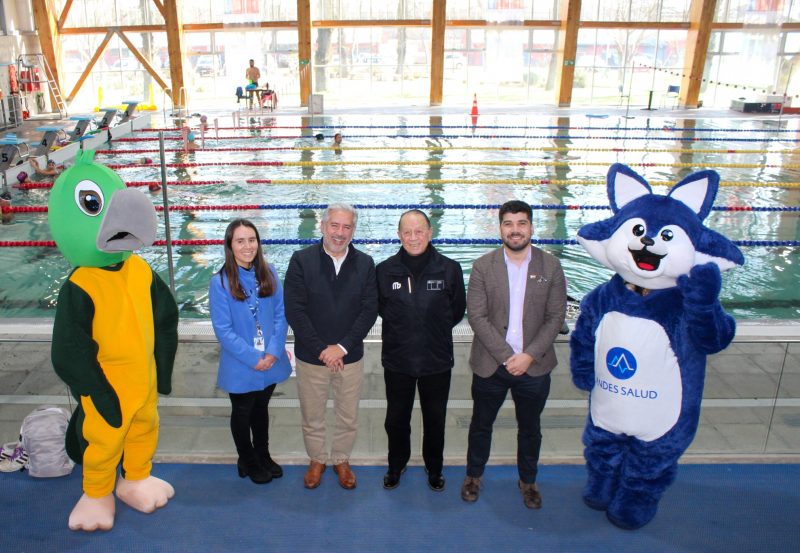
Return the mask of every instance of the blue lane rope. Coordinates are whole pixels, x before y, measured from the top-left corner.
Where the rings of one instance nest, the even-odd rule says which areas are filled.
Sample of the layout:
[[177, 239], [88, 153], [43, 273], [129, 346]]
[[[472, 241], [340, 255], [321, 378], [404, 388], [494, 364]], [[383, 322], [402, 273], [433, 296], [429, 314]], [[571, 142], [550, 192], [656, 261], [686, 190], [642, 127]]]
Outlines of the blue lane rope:
[[[356, 209], [401, 209], [405, 210], [416, 209], [429, 209], [433, 210], [440, 209], [473, 209], [477, 210], [490, 209], [499, 209], [502, 204], [351, 204]], [[711, 211], [732, 212], [800, 212], [800, 206], [780, 206], [776, 207], [764, 206], [713, 206]], [[609, 205], [551, 204], [530, 204], [533, 210], [610, 210]], [[257, 209], [266, 210], [322, 209], [327, 209], [328, 204], [259, 204]]]
[[[689, 142], [800, 142], [800, 139], [792, 138], [745, 138], [723, 137], [716, 138], [710, 137], [671, 137], [629, 136], [625, 135], [619, 136], [538, 135], [454, 134], [433, 135], [429, 134], [390, 135], [374, 134], [363, 134], [361, 135], [348, 135], [347, 138], [376, 138], [427, 139], [512, 139], [573, 140], [611, 140], [615, 141], [634, 140], [643, 140]], [[314, 136], [286, 136], [274, 137], [267, 134], [258, 137], [240, 136], [227, 137], [221, 136], [219, 140], [249, 140], [255, 138], [270, 138], [291, 140], [296, 139], [314, 139]], [[146, 140], [150, 138], [140, 138], [142, 139], [126, 140], [118, 139], [111, 142], [133, 142]], [[165, 136], [165, 140], [182, 140], [179, 136]], [[218, 140], [214, 137], [206, 137], [206, 142]]]
[[[402, 209], [406, 210], [415, 209], [499, 209], [502, 204], [351, 204], [356, 209]], [[730, 212], [747, 212], [751, 211], [766, 212], [800, 212], [800, 206], [780, 206], [776, 207], [762, 206], [713, 206], [711, 211]], [[610, 210], [609, 205], [551, 204], [529, 204], [533, 210]], [[257, 208], [266, 210], [299, 209], [326, 209], [329, 204], [260, 204]]]
[[[732, 128], [697, 128], [675, 127], [666, 125], [646, 127], [592, 126], [583, 126], [533, 125], [529, 126], [523, 125], [472, 125], [467, 124], [463, 125], [316, 125], [312, 127], [299, 127], [305, 129], [387, 129], [391, 128], [398, 129], [439, 128], [447, 129], [464, 128], [487, 129], [531, 129], [554, 130], [609, 130], [664, 131], [721, 132], [730, 132], [797, 133], [799, 129], [754, 129]], [[285, 127], [261, 127], [265, 128], [287, 128]], [[594, 114], [586, 114], [588, 118]]]
[[[480, 239], [476, 238], [434, 238], [431, 242], [435, 244], [458, 245], [489, 245], [496, 246], [502, 244], [502, 240], [495, 238]], [[800, 247], [800, 241], [789, 240], [781, 241], [739, 240], [731, 241], [738, 246], [749, 247]], [[262, 239], [261, 244], [266, 245], [309, 245], [319, 243], [318, 237], [311, 239]], [[537, 239], [531, 239], [532, 244], [547, 245], [578, 245], [578, 241], [573, 239]], [[380, 239], [352, 239], [353, 244], [400, 244], [400, 240], [396, 238]]]

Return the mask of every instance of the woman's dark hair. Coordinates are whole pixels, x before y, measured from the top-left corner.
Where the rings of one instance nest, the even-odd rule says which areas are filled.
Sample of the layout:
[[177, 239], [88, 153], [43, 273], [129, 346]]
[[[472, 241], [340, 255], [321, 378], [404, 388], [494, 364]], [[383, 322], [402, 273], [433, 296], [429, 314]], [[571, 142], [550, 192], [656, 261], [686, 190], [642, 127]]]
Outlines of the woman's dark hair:
[[253, 261], [253, 265], [258, 285], [258, 297], [270, 297], [274, 292], [275, 287], [272, 274], [268, 267], [263, 254], [259, 232], [253, 223], [247, 219], [239, 218], [232, 221], [228, 226], [225, 232], [224, 242], [225, 262], [218, 274], [225, 274], [233, 297], [240, 301], [245, 301], [246, 295], [241, 286], [238, 275], [238, 265], [235, 259], [232, 247], [233, 236], [236, 229], [242, 226], [248, 227], [254, 231], [258, 242], [256, 255]]

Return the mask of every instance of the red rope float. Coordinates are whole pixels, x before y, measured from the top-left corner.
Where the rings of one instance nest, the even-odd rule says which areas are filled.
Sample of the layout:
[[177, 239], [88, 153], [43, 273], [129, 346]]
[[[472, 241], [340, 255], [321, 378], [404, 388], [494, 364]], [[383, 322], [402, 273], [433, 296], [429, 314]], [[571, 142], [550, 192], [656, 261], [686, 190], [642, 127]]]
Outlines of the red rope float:
[[[226, 184], [226, 182], [222, 180], [200, 180], [196, 181], [167, 181], [167, 185], [172, 186], [182, 186], [205, 185], [219, 185]], [[129, 187], [139, 187], [155, 185], [162, 185], [161, 181], [126, 181], [125, 184]]]
[[[246, 152], [269, 151], [288, 151], [302, 149], [295, 147], [259, 147], [243, 148], [204, 148], [203, 151], [224, 152]], [[160, 149], [122, 149], [114, 150], [106, 149], [104, 150], [96, 150], [96, 154], [105, 154], [109, 155], [126, 154], [151, 153], [158, 153]], [[167, 148], [164, 152], [184, 152], [184, 148]]]
[[[110, 140], [113, 142], [131, 142], [154, 141], [158, 141], [160, 137], [121, 137]], [[245, 135], [241, 136], [227, 136], [213, 137], [209, 135], [205, 135], [207, 139], [224, 140], [249, 140], [255, 138], [252, 136]], [[293, 139], [291, 140], [314, 138], [310, 136], [290, 135], [273, 135], [261, 137], [258, 138], [279, 139]], [[170, 140], [175, 141], [182, 140], [180, 136], [175, 137], [164, 137], [165, 140]]]
[[0, 241], [0, 247], [55, 247], [56, 245], [54, 241]]
[[[276, 161], [246, 161], [242, 162], [206, 162], [184, 163], [167, 163], [165, 167], [178, 168], [207, 167], [214, 166], [230, 165], [245, 166], [251, 166], [262, 167], [266, 166], [275, 167], [280, 167], [284, 166], [284, 162]], [[144, 167], [140, 164], [133, 163], [135, 164], [108, 164], [107, 167], [111, 169], [118, 169], [139, 168]]]
[[39, 189], [52, 188], [54, 182], [50, 181], [44, 181], [42, 182], [33, 182], [25, 183], [14, 185], [15, 188], [23, 190], [32, 189]]
[[[173, 246], [192, 245], [220, 245], [224, 244], [224, 240], [220, 239], [208, 239], [204, 240], [194, 239], [179, 239], [171, 241]], [[152, 245], [160, 246], [164, 246], [167, 244], [166, 240], [156, 240]]]

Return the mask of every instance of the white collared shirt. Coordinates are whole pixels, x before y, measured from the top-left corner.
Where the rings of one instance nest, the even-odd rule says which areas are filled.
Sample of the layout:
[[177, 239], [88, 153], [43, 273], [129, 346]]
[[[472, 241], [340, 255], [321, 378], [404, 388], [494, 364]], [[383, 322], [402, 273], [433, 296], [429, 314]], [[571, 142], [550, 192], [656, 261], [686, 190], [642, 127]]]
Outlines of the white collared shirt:
[[[323, 249], [328, 256], [332, 259], [337, 277], [341, 267], [349, 252], [349, 246], [345, 251], [344, 255], [338, 258], [332, 255], [323, 245]], [[341, 344], [337, 344], [338, 348], [339, 346], [346, 355], [350, 352], [343, 346]]]
[[344, 255], [338, 258], [334, 256], [323, 246], [323, 249], [328, 256], [332, 259], [334, 266], [336, 275], [338, 276], [339, 271], [349, 252], [349, 246], [345, 251]]
[[518, 265], [511, 261], [504, 249], [504, 258], [507, 270], [509, 289], [509, 315], [508, 326], [506, 336], [506, 341], [512, 348], [515, 354], [523, 352], [523, 329], [522, 324], [524, 300], [527, 281], [528, 268], [531, 258], [531, 248], [528, 248], [526, 257], [522, 263]]

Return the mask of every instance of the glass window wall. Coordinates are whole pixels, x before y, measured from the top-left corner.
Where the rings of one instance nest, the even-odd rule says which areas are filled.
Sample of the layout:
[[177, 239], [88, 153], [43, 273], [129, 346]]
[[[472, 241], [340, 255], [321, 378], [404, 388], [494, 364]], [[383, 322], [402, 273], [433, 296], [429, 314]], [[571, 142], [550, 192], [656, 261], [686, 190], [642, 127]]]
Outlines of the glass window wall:
[[664, 102], [671, 86], [680, 86], [680, 78], [672, 74], [682, 71], [687, 31], [627, 29], [580, 29], [579, 34], [573, 90], [573, 104], [614, 105], [628, 104], [641, 105]]
[[432, 0], [383, 0], [379, 2], [367, 0], [312, 0], [311, 5], [311, 15], [314, 20], [381, 20], [430, 19], [431, 13]]
[[184, 23], [196, 23], [219, 22], [230, 24], [264, 21], [293, 21], [297, 20], [296, 3], [278, 0], [182, 0], [182, 15]]
[[780, 23], [790, 18], [790, 14], [794, 14], [796, 20], [797, 14], [796, 0], [718, 0], [716, 8], [715, 22], [754, 24]]
[[410, 100], [417, 102], [428, 101], [430, 90], [430, 28], [382, 27], [356, 28], [316, 29], [312, 37], [312, 79], [315, 93], [327, 94], [325, 105], [363, 105], [370, 102], [368, 98], [380, 98], [379, 103], [393, 103]]
[[732, 100], [741, 99], [756, 101], [766, 95], [783, 94], [785, 88], [789, 85], [788, 95], [797, 92], [796, 84], [790, 83], [791, 79], [789, 74], [795, 56], [790, 54], [781, 54], [782, 34], [776, 29], [772, 31], [735, 31], [715, 32], [711, 35], [705, 73], [703, 77], [707, 80], [701, 85], [701, 99], [705, 105], [729, 106]]
[[650, 22], [664, 22], [687, 21], [691, 0], [641, 0], [634, 2], [627, 0], [583, 0], [581, 4], [581, 21]]
[[[74, 0], [65, 23], [65, 27], [102, 27], [132, 25], [163, 24], [163, 18], [152, 0], [84, 0]], [[62, 12], [65, 4], [65, 0], [59, 0], [56, 5], [58, 15]]]
[[545, 20], [553, 20], [558, 19], [562, 3], [568, 0], [463, 0], [455, 1], [451, 0], [446, 4], [446, 19], [451, 20], [461, 20], [468, 19], [475, 20], [500, 21]]
[[444, 78], [443, 90], [446, 103], [468, 103], [475, 94], [487, 102], [516, 104], [531, 103], [552, 103], [557, 72], [554, 54], [557, 32], [552, 29], [527, 29], [455, 28], [446, 30], [445, 37]]

